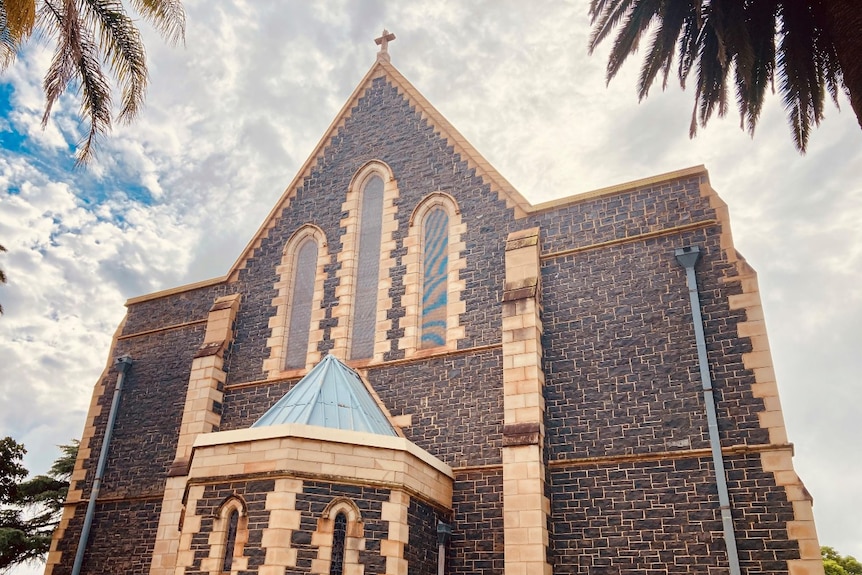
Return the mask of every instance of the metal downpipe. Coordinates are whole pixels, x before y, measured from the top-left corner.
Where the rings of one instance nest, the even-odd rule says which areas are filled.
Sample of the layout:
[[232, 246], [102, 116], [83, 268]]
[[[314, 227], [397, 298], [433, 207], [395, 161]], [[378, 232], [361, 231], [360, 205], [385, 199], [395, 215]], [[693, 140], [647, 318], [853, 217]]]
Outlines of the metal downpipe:
[[701, 255], [700, 249], [697, 245], [675, 249], [675, 255], [679, 264], [685, 268], [696, 340], [699, 369], [703, 388], [704, 400], [707, 415], [708, 431], [716, 478], [724, 536], [731, 575], [741, 575], [740, 567], [725, 471], [721, 449], [714, 396], [708, 361], [698, 288], [694, 267]]
[[111, 405], [104, 437], [102, 443], [94, 480], [88, 504], [73, 566], [72, 575], [80, 575], [81, 570], [94, 515], [96, 502], [98, 497], [105, 468], [114, 425], [119, 405], [125, 375], [133, 363], [131, 357], [126, 355], [116, 359], [116, 364], [119, 372]]

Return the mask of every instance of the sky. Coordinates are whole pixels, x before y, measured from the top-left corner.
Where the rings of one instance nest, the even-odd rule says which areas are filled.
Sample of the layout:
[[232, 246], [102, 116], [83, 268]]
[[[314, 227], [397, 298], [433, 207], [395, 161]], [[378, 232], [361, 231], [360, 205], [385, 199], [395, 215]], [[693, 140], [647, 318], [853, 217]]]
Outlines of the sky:
[[862, 447], [858, 385], [862, 364], [862, 132], [847, 99], [828, 105], [822, 126], [813, 132], [806, 156], [795, 151], [779, 97], [770, 95], [754, 138], [741, 130], [735, 109], [688, 139], [693, 92], [659, 85], [639, 104], [636, 91], [640, 57], [634, 57], [608, 86], [605, 81], [606, 48], [589, 55], [587, 2], [542, 0], [469, 2], [446, 0], [406, 2], [362, 1], [268, 2], [187, 0], [186, 46], [170, 47], [142, 23], [151, 77], [146, 107], [135, 124], [116, 126], [89, 167], [73, 170], [75, 145], [83, 132], [73, 94], [61, 99], [46, 129], [39, 127], [44, 103], [40, 85], [51, 56], [49, 47], [32, 43], [0, 78], [0, 243], [8, 249], [0, 258], [9, 280], [0, 292], [0, 437], [10, 435], [27, 446], [26, 466], [34, 473], [45, 472], [60, 451], [55, 447], [81, 435], [93, 387], [107, 361], [111, 338], [124, 313], [128, 298], [225, 274], [376, 58], [374, 40], [385, 26], [398, 37], [389, 47], [393, 65], [531, 202], [537, 203], [701, 164], [708, 168], [712, 185], [729, 205], [736, 248], [758, 272], [777, 379], [796, 470], [812, 494], [820, 542], [862, 559]]

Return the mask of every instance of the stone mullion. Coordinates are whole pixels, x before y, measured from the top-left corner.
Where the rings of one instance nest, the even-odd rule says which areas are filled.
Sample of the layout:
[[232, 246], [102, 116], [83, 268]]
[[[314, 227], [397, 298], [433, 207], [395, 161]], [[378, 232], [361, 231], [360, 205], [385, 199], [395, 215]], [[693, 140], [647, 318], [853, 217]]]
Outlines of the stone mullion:
[[506, 284], [503, 298], [502, 321], [504, 408], [503, 469], [504, 567], [506, 575], [552, 574], [551, 567], [547, 560], [549, 538], [547, 525], [551, 506], [545, 492], [545, 470], [543, 454], [544, 420], [544, 401], [543, 397], [544, 375], [542, 369], [539, 237], [538, 227], [508, 235], [506, 250]]
[[221, 420], [221, 410], [214, 410], [214, 405], [223, 401], [223, 387], [226, 375], [222, 368], [224, 351], [232, 339], [233, 325], [240, 299], [238, 293], [217, 299], [209, 312], [203, 344], [193, 360], [175, 457], [167, 479], [163, 499], [150, 570], [150, 575], [167, 575], [174, 572], [179, 549], [177, 539], [177, 534], [184, 510], [183, 497], [194, 439], [200, 434], [218, 430]]

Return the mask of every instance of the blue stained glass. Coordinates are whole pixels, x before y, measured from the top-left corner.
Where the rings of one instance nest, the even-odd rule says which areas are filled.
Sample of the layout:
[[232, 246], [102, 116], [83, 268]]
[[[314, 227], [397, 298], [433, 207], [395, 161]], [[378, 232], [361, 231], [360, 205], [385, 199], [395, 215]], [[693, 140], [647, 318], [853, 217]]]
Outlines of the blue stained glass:
[[448, 248], [449, 220], [447, 212], [441, 208], [435, 208], [426, 215], [423, 221], [423, 257], [422, 292], [422, 316], [420, 336], [420, 348], [427, 348], [445, 345], [446, 334], [448, 292]]

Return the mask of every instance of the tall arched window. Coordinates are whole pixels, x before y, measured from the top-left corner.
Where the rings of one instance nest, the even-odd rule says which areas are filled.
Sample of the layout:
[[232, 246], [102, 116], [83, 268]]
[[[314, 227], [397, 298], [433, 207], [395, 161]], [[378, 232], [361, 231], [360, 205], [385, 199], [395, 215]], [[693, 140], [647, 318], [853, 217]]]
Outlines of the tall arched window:
[[287, 345], [285, 357], [285, 368], [290, 369], [304, 368], [306, 366], [315, 280], [317, 268], [318, 252], [317, 242], [312, 238], [307, 238], [299, 248], [294, 269], [294, 279], [290, 301], [289, 321], [287, 337]]
[[337, 497], [326, 506], [318, 520], [317, 529], [312, 535], [312, 540], [319, 542], [317, 559], [321, 562], [319, 573], [326, 573], [326, 562], [328, 562], [328, 575], [343, 575], [362, 571], [359, 554], [360, 550], [365, 549], [364, 524], [358, 508], [354, 502], [346, 498]]
[[418, 352], [434, 353], [448, 349], [457, 349], [458, 338], [464, 338], [464, 329], [460, 322], [460, 315], [466, 311], [462, 295], [466, 283], [460, 279], [460, 271], [466, 267], [466, 260], [463, 255], [466, 248], [462, 239], [465, 229], [457, 203], [451, 195], [441, 192], [434, 192], [425, 197], [414, 209], [409, 221], [408, 237], [404, 241], [407, 252], [403, 259], [405, 270], [403, 282], [405, 290], [402, 300], [408, 312], [399, 322], [404, 329], [404, 337], [399, 343], [399, 348], [404, 350], [407, 357]]
[[307, 223], [296, 231], [285, 244], [281, 264], [277, 267], [278, 279], [274, 286], [278, 295], [270, 303], [276, 307], [276, 315], [270, 319], [271, 337], [266, 341], [271, 353], [263, 367], [270, 377], [279, 377], [284, 370], [304, 369], [317, 363], [321, 358], [317, 348], [324, 334], [319, 322], [326, 315], [321, 303], [328, 259], [326, 236], [320, 228]]
[[380, 361], [394, 343], [387, 338], [394, 321], [385, 313], [392, 307], [391, 282], [390, 276], [396, 261], [393, 252], [397, 242], [394, 236], [399, 224], [397, 219], [398, 187], [392, 171], [386, 164], [378, 160], [371, 160], [358, 169], [351, 180], [341, 209], [343, 216], [341, 220], [341, 247], [336, 256], [337, 266], [336, 271], [338, 304], [332, 309], [331, 316], [337, 323], [331, 328], [332, 347], [329, 353], [342, 360]]
[[244, 556], [245, 545], [248, 541], [248, 523], [247, 508], [244, 501], [238, 496], [232, 495], [223, 502], [216, 513], [212, 528], [213, 532], [209, 539], [211, 544], [208, 557], [203, 564], [202, 571], [213, 573], [228, 573], [245, 570], [248, 566], [248, 557]]
[[333, 529], [333, 537], [331, 554], [330, 575], [343, 575], [344, 569], [345, 547], [347, 531], [347, 517], [344, 512], [339, 512], [335, 517]]
[[233, 560], [240, 514], [238, 508], [231, 508], [227, 520], [227, 530], [225, 542], [224, 553], [222, 564], [222, 572], [229, 572], [232, 570]]
[[442, 346], [446, 344], [448, 279], [448, 250], [449, 218], [447, 212], [441, 207], [435, 207], [428, 212], [423, 219], [422, 268], [422, 307], [420, 329], [420, 349]]
[[353, 316], [351, 324], [350, 351], [350, 359], [364, 359], [373, 357], [377, 323], [377, 305], [379, 282], [384, 183], [379, 175], [374, 174], [363, 183], [361, 194], [361, 208], [359, 222], [359, 239]]

